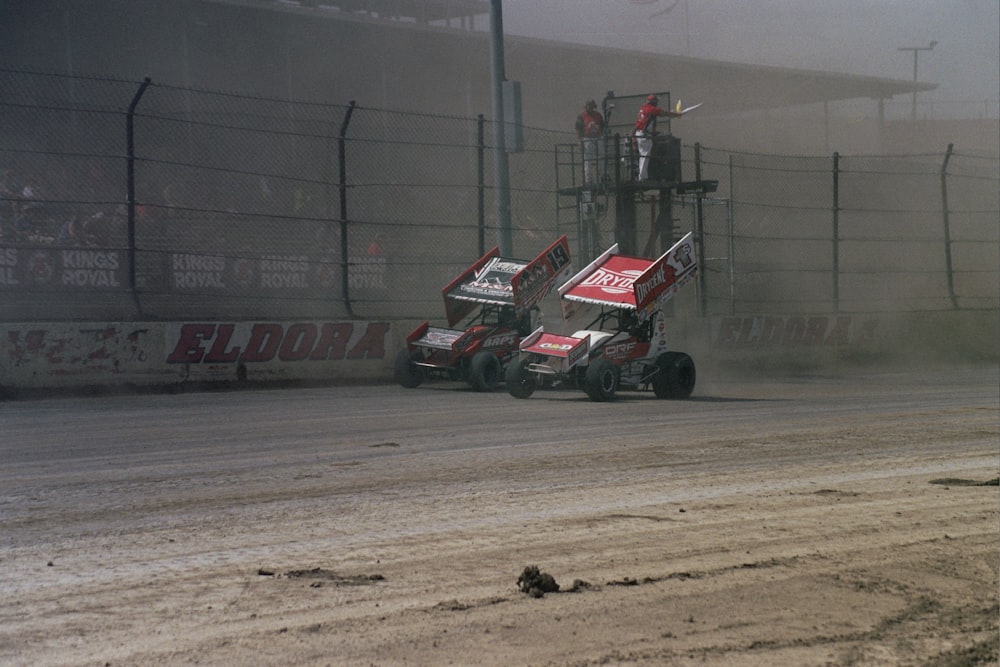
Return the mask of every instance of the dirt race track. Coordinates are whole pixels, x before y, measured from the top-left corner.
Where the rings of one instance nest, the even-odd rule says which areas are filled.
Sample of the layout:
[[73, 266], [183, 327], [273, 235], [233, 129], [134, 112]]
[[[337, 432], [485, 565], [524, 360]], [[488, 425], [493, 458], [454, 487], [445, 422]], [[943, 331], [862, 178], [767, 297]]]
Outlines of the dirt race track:
[[[336, 387], [11, 401], [0, 404], [0, 665], [606, 665], [996, 665], [1000, 645], [998, 479], [1000, 468], [1000, 370], [991, 368], [754, 379], [701, 378], [691, 401], [667, 402], [632, 392], [609, 404], [593, 404], [580, 392], [539, 392], [529, 400], [474, 393], [457, 385]], [[520, 591], [517, 580], [529, 565], [556, 579], [560, 592]]]

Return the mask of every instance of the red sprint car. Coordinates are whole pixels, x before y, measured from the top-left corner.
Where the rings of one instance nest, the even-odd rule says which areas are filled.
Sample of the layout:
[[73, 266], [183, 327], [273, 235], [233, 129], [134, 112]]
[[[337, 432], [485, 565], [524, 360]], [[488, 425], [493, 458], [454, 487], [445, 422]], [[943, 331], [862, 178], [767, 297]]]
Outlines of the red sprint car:
[[662, 306], [698, 272], [692, 233], [688, 233], [657, 260], [620, 255], [616, 244], [559, 288], [565, 318], [575, 317], [579, 310], [597, 307], [600, 312], [586, 328], [567, 335], [549, 333], [539, 328], [521, 340], [519, 356], [506, 366], [506, 385], [509, 393], [518, 398], [529, 398], [540, 385], [580, 387], [594, 402], [611, 400], [619, 388], [640, 389], [651, 388], [658, 398], [686, 399], [693, 391], [696, 375], [694, 362], [688, 354], [669, 349]]
[[[568, 241], [565, 234], [530, 261], [503, 258], [496, 246], [442, 289], [448, 327], [431, 326], [427, 320], [408, 335], [406, 348], [397, 353], [393, 375], [400, 385], [413, 389], [432, 377], [464, 381], [480, 392], [493, 390], [503, 379], [506, 365], [517, 352], [522, 338], [532, 331], [532, 314], [538, 310], [538, 303], [562, 280], [572, 272]], [[454, 328], [462, 322], [466, 324], [463, 329]]]

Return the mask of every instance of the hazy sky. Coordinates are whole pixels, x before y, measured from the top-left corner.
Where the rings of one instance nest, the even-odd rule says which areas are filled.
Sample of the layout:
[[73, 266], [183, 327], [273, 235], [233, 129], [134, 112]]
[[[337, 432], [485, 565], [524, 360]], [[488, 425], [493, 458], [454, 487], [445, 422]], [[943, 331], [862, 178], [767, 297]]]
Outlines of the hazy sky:
[[701, 58], [810, 69], [910, 80], [913, 75], [913, 54], [898, 47], [926, 47], [932, 39], [938, 42], [933, 50], [918, 53], [918, 80], [940, 84], [926, 99], [948, 102], [992, 100], [1000, 99], [1000, 0], [503, 0], [505, 33], [623, 48], [630, 48]]

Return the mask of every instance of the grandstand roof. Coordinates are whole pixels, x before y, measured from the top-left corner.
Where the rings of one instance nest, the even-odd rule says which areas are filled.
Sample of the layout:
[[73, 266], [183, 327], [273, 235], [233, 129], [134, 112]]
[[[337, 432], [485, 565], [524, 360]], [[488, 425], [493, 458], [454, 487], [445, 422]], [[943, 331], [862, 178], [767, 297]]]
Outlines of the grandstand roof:
[[[587, 96], [598, 97], [609, 89], [621, 95], [642, 94], [649, 90], [682, 92], [685, 100], [705, 102], [705, 113], [722, 113], [856, 99], [882, 99], [935, 89], [937, 84], [831, 72], [720, 61], [509, 35], [504, 36], [507, 78], [543, 80], [553, 97], [579, 96], [578, 91], [590, 91]], [[469, 39], [488, 41], [489, 2], [485, 0], [210, 0], [227, 4], [239, 4], [309, 15], [321, 19], [374, 22], [388, 29], [433, 33], [431, 37], [443, 49], [448, 35], [456, 42]], [[488, 50], [480, 48], [465, 51], [468, 58], [482, 57]], [[451, 26], [451, 19], [460, 19], [460, 31]]]
[[454, 19], [470, 18], [489, 14], [491, 4], [486, 0], [244, 0], [244, 4], [269, 5], [276, 5], [286, 8], [314, 9], [326, 12], [340, 12], [367, 15], [394, 20], [408, 20], [420, 23]]
[[670, 90], [692, 102], [705, 102], [706, 112], [726, 112], [773, 108], [860, 98], [881, 99], [935, 89], [936, 84], [839, 73], [710, 60], [517, 37], [505, 37], [505, 52], [509, 71], [532, 71], [531, 63], [552, 62], [554, 52], [561, 61], [587, 62], [586, 72], [581, 76], [574, 72], [567, 75], [577, 87], [587, 84], [585, 80], [615, 82], [610, 89], [621, 95]]

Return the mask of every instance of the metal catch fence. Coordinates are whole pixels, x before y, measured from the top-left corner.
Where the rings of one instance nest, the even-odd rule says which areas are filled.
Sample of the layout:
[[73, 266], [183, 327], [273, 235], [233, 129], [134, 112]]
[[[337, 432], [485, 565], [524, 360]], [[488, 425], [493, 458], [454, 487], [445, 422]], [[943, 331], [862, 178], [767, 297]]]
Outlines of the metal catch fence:
[[[0, 69], [0, 288], [4, 320], [184, 320], [208, 318], [432, 318], [441, 311], [440, 288], [497, 241], [497, 224], [493, 213], [492, 126], [485, 120], [376, 109], [353, 103], [333, 105], [184, 88], [159, 83]], [[683, 144], [684, 173], [719, 182], [716, 192], [643, 197], [634, 222], [636, 238], [653, 240], [665, 208], [676, 234], [696, 230], [704, 262], [698, 302], [703, 315], [796, 310], [861, 312], [997, 308], [1000, 256], [999, 170], [997, 157], [948, 150], [936, 155], [804, 157], [742, 153]], [[581, 202], [559, 196], [559, 169], [582, 170], [578, 160], [560, 167], [560, 146], [573, 145], [573, 133], [524, 128], [524, 149], [509, 157], [512, 234], [515, 255], [529, 258], [561, 234], [568, 234], [578, 266], [617, 239], [615, 192], [602, 191], [588, 204], [593, 226], [581, 225]]]

